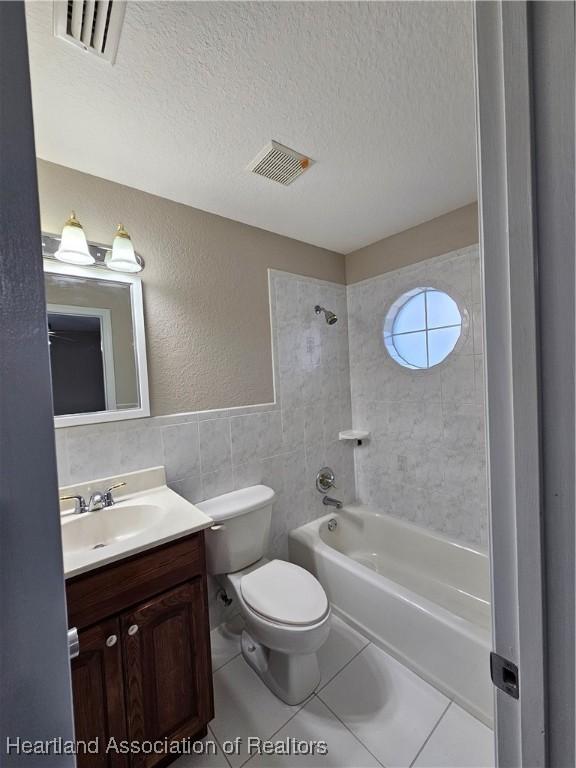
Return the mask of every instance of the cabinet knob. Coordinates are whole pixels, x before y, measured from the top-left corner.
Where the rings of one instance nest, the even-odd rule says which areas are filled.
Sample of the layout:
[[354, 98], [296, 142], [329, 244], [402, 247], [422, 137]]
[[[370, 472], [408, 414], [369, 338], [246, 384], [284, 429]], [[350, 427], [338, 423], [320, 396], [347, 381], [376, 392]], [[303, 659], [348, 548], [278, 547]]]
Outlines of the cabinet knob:
[[128, 635], [131, 636], [135, 635], [138, 631], [139, 628], [137, 624], [132, 624], [128, 629]]
[[117, 642], [117, 635], [113, 634], [108, 637], [107, 638], [105, 642], [107, 647], [113, 647]]

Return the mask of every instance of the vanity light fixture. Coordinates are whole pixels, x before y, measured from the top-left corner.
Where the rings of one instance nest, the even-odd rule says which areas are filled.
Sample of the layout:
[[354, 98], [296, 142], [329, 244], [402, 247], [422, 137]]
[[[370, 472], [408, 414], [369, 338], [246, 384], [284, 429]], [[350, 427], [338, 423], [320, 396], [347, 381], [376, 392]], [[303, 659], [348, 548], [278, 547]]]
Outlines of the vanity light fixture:
[[95, 263], [95, 259], [89, 251], [87, 241], [82, 227], [73, 210], [71, 215], [64, 225], [59, 248], [54, 254], [54, 257], [60, 261], [76, 265], [91, 265]]
[[110, 269], [115, 271], [133, 273], [140, 272], [143, 268], [135, 253], [133, 245], [130, 236], [121, 223], [119, 225], [113, 243], [111, 255], [106, 261], [106, 266]]

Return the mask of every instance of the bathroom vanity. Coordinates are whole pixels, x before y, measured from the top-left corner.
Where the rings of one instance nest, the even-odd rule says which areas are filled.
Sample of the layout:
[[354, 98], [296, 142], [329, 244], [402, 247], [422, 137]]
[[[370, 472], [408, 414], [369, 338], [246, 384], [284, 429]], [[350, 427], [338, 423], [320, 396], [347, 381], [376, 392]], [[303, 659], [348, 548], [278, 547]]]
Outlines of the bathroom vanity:
[[[164, 486], [143, 490], [119, 501], [109, 509], [72, 515], [62, 523], [69, 625], [78, 631], [79, 655], [71, 661], [76, 737], [81, 742], [99, 739], [99, 754], [78, 755], [79, 767], [159, 766], [169, 764], [178, 754], [121, 754], [121, 742], [174, 741], [205, 736], [207, 724], [213, 717], [213, 703], [204, 540], [203, 529], [211, 523], [210, 519]], [[122, 534], [99, 546], [91, 539], [102, 538], [114, 528], [110, 521], [138, 519], [139, 525], [130, 537], [119, 522]], [[134, 510], [163, 509], [163, 516], [146, 529]], [[149, 546], [160, 533], [170, 532], [171, 540]], [[174, 533], [179, 521], [189, 526], [179, 536]], [[90, 556], [100, 558], [101, 563], [89, 563]], [[132, 484], [142, 483], [142, 478], [135, 477]], [[92, 537], [85, 533], [92, 526]], [[78, 547], [71, 551], [71, 541]]]

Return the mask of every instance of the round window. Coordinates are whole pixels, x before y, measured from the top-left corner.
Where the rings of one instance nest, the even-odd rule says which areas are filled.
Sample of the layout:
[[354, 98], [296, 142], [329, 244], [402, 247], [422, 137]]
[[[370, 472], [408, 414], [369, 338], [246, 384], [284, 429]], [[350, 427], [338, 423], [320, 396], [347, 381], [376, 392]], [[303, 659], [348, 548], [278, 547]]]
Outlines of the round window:
[[411, 369], [429, 369], [441, 363], [454, 349], [462, 332], [462, 315], [456, 302], [446, 292], [430, 287], [415, 289], [403, 294], [391, 307], [385, 319], [384, 332], [384, 343], [392, 358], [402, 366]]

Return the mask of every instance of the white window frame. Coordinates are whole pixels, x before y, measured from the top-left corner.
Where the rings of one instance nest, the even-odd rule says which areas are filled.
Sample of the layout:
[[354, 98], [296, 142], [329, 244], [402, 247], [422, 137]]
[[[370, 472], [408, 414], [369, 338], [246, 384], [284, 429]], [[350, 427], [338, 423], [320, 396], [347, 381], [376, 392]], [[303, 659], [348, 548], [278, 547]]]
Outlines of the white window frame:
[[[458, 298], [452, 295], [450, 291], [431, 284], [427, 284], [403, 291], [391, 305], [386, 309], [383, 332], [384, 345], [392, 360], [405, 370], [416, 372], [423, 372], [436, 370], [443, 365], [457, 352], [467, 335], [467, 314]], [[410, 332], [398, 334], [394, 333], [394, 325], [398, 315], [404, 306], [418, 295], [431, 291], [437, 292], [445, 295], [453, 301], [457, 308], [460, 316], [459, 335], [454, 346], [442, 360], [431, 366], [421, 367], [413, 365], [403, 358], [397, 350], [394, 341], [394, 336], [421, 332], [427, 335], [432, 330], [436, 330], [441, 328], [430, 328], [427, 323], [424, 328]], [[443, 328], [457, 327], [456, 323]]]

